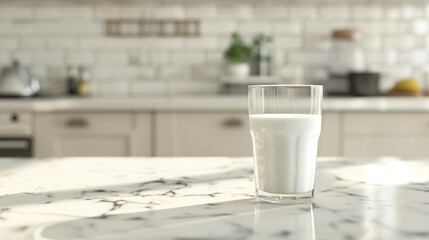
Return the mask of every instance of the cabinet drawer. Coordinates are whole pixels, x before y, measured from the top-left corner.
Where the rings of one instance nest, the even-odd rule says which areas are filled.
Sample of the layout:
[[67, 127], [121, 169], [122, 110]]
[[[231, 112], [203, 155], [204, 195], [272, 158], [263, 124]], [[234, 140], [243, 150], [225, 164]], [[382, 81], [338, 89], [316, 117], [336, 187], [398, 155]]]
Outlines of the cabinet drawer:
[[165, 156], [250, 156], [252, 152], [251, 140], [248, 122], [248, 113], [159, 113], [156, 117], [156, 155]]
[[372, 135], [377, 134], [429, 134], [429, 114], [421, 113], [400, 113], [402, 114], [394, 113], [348, 113], [344, 115], [344, 134], [370, 134]]
[[65, 113], [63, 114], [55, 114], [53, 124], [56, 131], [65, 132], [74, 132], [79, 131], [92, 132], [115, 133], [119, 133], [130, 130], [132, 126], [132, 120], [131, 115], [127, 114], [116, 114], [98, 113], [94, 114], [84, 113]]
[[0, 133], [4, 136], [28, 136], [32, 134], [32, 114], [27, 112], [1, 112], [0, 115]]

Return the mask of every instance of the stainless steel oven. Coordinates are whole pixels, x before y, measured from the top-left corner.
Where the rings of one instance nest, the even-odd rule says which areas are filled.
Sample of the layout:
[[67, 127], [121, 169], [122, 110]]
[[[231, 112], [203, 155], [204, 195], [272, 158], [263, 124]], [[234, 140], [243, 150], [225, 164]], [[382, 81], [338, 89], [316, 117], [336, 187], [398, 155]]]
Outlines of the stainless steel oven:
[[33, 156], [33, 146], [32, 139], [30, 138], [0, 138], [0, 157], [29, 157]]
[[29, 112], [17, 112], [0, 112], [0, 157], [32, 157], [33, 155], [32, 118], [32, 114]]

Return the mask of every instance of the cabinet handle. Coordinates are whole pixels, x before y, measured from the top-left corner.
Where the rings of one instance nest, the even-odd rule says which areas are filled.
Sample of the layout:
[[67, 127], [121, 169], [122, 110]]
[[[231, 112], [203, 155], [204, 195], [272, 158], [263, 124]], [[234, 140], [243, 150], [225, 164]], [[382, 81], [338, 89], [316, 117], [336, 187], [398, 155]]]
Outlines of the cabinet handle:
[[227, 119], [223, 121], [222, 125], [227, 128], [235, 128], [242, 127], [243, 125], [243, 121], [241, 119], [235, 118], [229, 118], [231, 119]]
[[72, 118], [72, 119], [67, 120], [66, 125], [67, 127], [78, 128], [84, 128], [88, 127], [89, 124], [88, 123], [85, 119], [76, 118]]
[[10, 117], [10, 120], [13, 122], [18, 122], [19, 120], [19, 115], [16, 113], [12, 113]]

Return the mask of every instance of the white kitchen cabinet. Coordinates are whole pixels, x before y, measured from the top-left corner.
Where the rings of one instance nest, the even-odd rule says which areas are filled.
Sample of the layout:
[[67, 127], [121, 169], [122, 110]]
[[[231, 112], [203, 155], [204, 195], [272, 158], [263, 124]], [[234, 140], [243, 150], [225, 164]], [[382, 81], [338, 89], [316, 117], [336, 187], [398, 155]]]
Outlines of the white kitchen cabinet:
[[428, 146], [429, 138], [429, 114], [425, 113], [344, 113], [344, 156], [361, 156], [365, 157], [372, 156], [389, 156], [412, 157], [425, 157], [429, 156], [429, 150]]
[[318, 152], [318, 156], [340, 156], [341, 154], [340, 145], [341, 147], [341, 113], [323, 113], [322, 120], [322, 127], [321, 134], [319, 140]]
[[178, 113], [174, 112], [168, 113], [156, 113], [156, 155], [163, 156], [248, 156], [252, 155], [251, 140], [248, 122], [248, 113], [196, 112], [182, 112]]
[[64, 156], [147, 156], [151, 155], [151, 137], [150, 114], [104, 113], [37, 113], [35, 119], [35, 153], [36, 157]]
[[[163, 156], [252, 156], [252, 146], [247, 112], [239, 113], [218, 112], [194, 113], [179, 112], [175, 113], [156, 113], [156, 155]], [[319, 155], [328, 156], [338, 156], [339, 152], [340, 118], [338, 113], [323, 114], [322, 133], [320, 138]]]

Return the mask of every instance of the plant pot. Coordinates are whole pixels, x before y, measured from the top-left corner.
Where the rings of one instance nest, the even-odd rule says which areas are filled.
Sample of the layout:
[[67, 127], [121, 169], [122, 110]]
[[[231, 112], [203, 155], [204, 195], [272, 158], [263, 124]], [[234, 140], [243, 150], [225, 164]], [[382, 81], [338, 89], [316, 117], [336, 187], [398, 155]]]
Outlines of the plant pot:
[[226, 66], [226, 74], [227, 76], [240, 78], [248, 77], [250, 72], [250, 67], [248, 63], [228, 63]]

